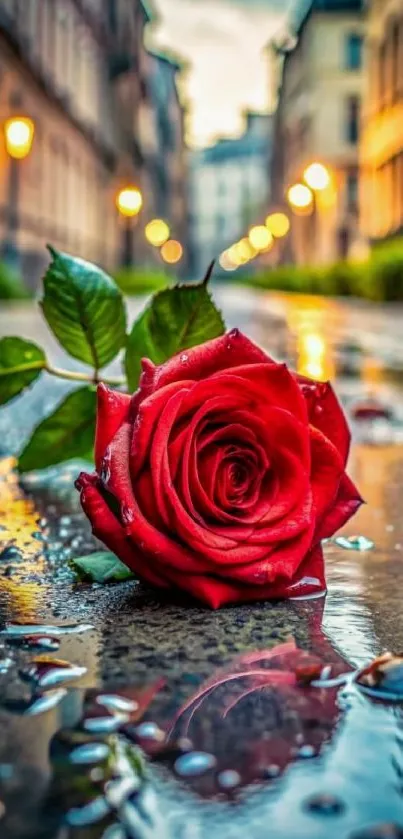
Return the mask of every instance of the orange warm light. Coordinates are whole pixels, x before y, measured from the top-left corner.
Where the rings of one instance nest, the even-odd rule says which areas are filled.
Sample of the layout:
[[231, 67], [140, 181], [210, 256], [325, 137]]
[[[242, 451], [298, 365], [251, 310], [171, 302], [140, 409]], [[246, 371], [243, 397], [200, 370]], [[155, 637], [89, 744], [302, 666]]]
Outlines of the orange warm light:
[[6, 148], [8, 155], [15, 159], [23, 159], [28, 156], [31, 150], [35, 130], [33, 121], [27, 117], [11, 117], [5, 121], [4, 129]]
[[175, 264], [179, 262], [182, 257], [183, 253], [183, 248], [180, 242], [173, 239], [168, 239], [162, 246], [160, 251], [162, 258], [166, 263], [171, 264]]
[[305, 182], [311, 190], [318, 191], [325, 190], [330, 184], [330, 175], [328, 170], [322, 163], [314, 162], [305, 169], [304, 176], [304, 180]]
[[305, 210], [311, 207], [313, 200], [313, 194], [311, 189], [307, 186], [301, 183], [297, 183], [289, 188], [287, 194], [287, 198], [290, 205], [294, 210]]

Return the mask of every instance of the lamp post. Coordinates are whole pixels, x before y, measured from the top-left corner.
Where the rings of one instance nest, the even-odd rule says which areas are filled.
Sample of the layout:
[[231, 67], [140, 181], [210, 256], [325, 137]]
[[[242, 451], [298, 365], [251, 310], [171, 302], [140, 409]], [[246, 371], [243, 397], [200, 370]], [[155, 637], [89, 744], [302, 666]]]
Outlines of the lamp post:
[[6, 235], [2, 247], [2, 254], [5, 262], [15, 268], [19, 267], [18, 233], [19, 227], [19, 209], [20, 171], [21, 161], [28, 157], [32, 147], [35, 129], [34, 122], [26, 116], [14, 116], [7, 119], [4, 124], [4, 134], [6, 151], [9, 158], [8, 205]]
[[123, 222], [123, 238], [121, 264], [125, 267], [132, 267], [134, 260], [134, 238], [133, 233], [137, 219], [143, 204], [143, 200], [141, 192], [136, 186], [127, 186], [120, 190], [116, 198], [116, 205]]

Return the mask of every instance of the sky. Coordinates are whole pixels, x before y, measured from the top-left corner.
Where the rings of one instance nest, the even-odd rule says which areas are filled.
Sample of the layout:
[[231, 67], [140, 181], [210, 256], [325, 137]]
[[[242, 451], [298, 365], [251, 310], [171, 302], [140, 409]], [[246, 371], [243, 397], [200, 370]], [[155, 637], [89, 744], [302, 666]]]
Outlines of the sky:
[[188, 130], [188, 138], [192, 145], [200, 146], [207, 145], [219, 136], [237, 136], [243, 129], [242, 110], [246, 108], [253, 110], [266, 110], [269, 103], [269, 74], [268, 63], [262, 51], [270, 39], [283, 26], [285, 9], [292, 0], [152, 0], [160, 20], [154, 28], [151, 36], [153, 45], [172, 50], [188, 62], [184, 83], [184, 95], [190, 106]]

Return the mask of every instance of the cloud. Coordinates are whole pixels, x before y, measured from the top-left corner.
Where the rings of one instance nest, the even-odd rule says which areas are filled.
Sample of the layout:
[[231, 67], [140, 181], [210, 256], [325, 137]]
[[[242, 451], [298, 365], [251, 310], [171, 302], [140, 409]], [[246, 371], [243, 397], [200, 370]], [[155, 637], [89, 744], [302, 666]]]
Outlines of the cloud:
[[216, 135], [238, 133], [242, 128], [242, 108], [267, 109], [269, 89], [268, 68], [261, 51], [286, 15], [284, 0], [155, 0], [155, 5], [160, 15], [160, 21], [154, 32], [154, 39], [160, 47], [170, 47], [190, 62], [190, 67], [187, 82], [187, 93], [191, 106], [191, 140], [199, 145], [210, 142]]

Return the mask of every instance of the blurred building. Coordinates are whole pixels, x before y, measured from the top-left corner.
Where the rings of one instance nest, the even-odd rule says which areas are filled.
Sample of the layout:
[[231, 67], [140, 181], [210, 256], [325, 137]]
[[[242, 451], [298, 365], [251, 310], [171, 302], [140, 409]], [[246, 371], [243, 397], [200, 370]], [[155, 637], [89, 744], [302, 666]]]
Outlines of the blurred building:
[[[0, 247], [17, 245], [26, 279], [32, 284], [36, 282], [46, 256], [43, 243], [50, 242], [56, 247], [75, 253], [108, 267], [115, 267], [120, 260], [122, 243], [122, 224], [114, 202], [119, 187], [131, 183], [141, 186], [144, 175], [144, 153], [137, 138], [140, 103], [148, 95], [143, 74], [144, 59], [143, 32], [152, 15], [146, 3], [134, 0], [0, 0], [0, 161]], [[33, 121], [35, 129], [31, 152], [25, 160], [10, 162], [4, 140], [4, 121], [12, 115], [26, 115]]]
[[373, 241], [403, 233], [403, 0], [368, 0], [368, 73], [363, 120], [361, 147], [361, 159], [362, 173], [361, 196], [362, 228], [364, 234]]
[[220, 139], [215, 145], [192, 153], [190, 167], [190, 198], [191, 220], [192, 274], [202, 276], [211, 260], [218, 257], [222, 251], [248, 232], [248, 227], [266, 216], [270, 196], [269, 163], [271, 149], [272, 119], [270, 115], [248, 112], [246, 116], [246, 127], [244, 133], [237, 139]]
[[290, 235], [284, 243], [283, 261], [325, 263], [346, 257], [359, 235], [358, 205], [359, 183], [358, 157], [361, 105], [364, 83], [364, 49], [365, 21], [363, 0], [305, 0], [296, 7], [294, 26], [295, 37], [289, 36], [271, 44], [271, 56], [277, 65], [277, 76], [280, 76], [275, 117], [272, 174], [273, 206], [286, 204], [288, 187], [303, 182], [306, 167], [315, 161], [323, 165], [330, 178], [326, 189], [314, 190], [312, 203], [305, 213], [293, 214]]
[[[144, 217], [147, 221], [153, 218], [162, 218], [168, 223], [172, 237], [180, 241], [184, 248], [184, 256], [179, 267], [183, 274], [187, 271], [188, 215], [188, 194], [187, 151], [185, 141], [185, 108], [179, 95], [178, 81], [184, 66], [180, 60], [166, 53], [149, 50], [145, 53], [144, 60], [147, 94], [140, 110], [141, 124], [140, 134], [147, 176]], [[145, 260], [159, 259], [158, 253], [149, 248]]]

